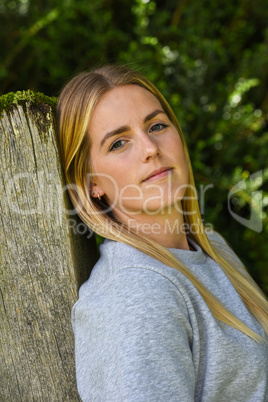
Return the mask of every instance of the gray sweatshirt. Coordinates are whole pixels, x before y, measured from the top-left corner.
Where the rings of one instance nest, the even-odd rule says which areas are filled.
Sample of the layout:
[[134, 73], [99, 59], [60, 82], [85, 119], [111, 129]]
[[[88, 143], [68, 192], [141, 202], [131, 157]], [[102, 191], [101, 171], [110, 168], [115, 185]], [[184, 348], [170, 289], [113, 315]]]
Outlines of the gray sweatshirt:
[[[83, 401], [108, 402], [187, 402], [193, 401], [214, 402], [261, 402], [268, 401], [268, 343], [258, 344], [239, 331], [216, 320], [213, 316], [200, 294], [188, 279], [178, 271], [165, 265], [125, 244], [106, 240], [101, 247], [101, 257], [87, 282], [80, 287], [79, 298], [73, 309], [72, 320], [75, 338], [76, 369], [78, 390]], [[264, 333], [261, 327], [251, 315], [236, 291], [220, 267], [195, 244], [191, 242], [196, 251], [170, 249], [224, 305], [250, 328], [264, 337]], [[219, 235], [213, 234], [211, 239], [221, 242], [224, 249], [231, 251]]]

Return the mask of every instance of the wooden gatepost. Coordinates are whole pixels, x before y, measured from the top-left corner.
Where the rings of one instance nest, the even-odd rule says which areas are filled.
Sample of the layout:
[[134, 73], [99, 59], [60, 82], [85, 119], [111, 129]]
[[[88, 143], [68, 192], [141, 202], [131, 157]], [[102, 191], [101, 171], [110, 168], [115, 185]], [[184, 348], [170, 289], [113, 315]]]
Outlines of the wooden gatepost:
[[0, 314], [1, 318], [0, 349], [0, 401], [80, 401], [76, 388], [74, 355], [74, 342], [71, 324], [71, 309], [77, 298], [77, 290], [80, 284], [88, 278], [90, 271], [97, 258], [95, 239], [73, 212], [67, 193], [61, 168], [55, 128], [55, 100], [31, 91], [25, 91], [0, 97], [1, 116], [0, 129], [0, 192], [1, 196], [0, 217]]

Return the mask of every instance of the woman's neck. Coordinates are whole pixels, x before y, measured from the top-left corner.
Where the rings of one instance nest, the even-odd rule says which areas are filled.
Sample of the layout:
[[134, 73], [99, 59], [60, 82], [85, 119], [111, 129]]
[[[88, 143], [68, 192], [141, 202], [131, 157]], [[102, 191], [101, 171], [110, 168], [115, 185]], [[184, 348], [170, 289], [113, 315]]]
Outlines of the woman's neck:
[[167, 212], [163, 211], [154, 215], [146, 213], [131, 216], [129, 215], [121, 214], [120, 212], [116, 211], [117, 218], [129, 229], [140, 235], [148, 237], [164, 246], [168, 248], [174, 248], [188, 250], [190, 249], [187, 239], [187, 228], [185, 225], [183, 215], [178, 212], [178, 208], [174, 207]]

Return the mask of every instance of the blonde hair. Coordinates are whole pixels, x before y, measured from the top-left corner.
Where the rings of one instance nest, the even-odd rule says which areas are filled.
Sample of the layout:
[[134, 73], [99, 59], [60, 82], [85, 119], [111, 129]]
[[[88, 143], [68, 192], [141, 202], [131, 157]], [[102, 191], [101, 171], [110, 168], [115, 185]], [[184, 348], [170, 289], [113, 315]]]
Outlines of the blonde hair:
[[190, 280], [202, 296], [215, 318], [241, 331], [256, 341], [263, 340], [260, 336], [250, 329], [229, 311], [221, 303], [190, 271], [187, 267], [183, 264], [167, 249], [151, 239], [133, 232], [116, 222], [107, 208], [106, 203], [90, 197], [89, 191], [88, 174], [90, 170], [90, 137], [88, 133], [88, 125], [95, 106], [103, 95], [114, 87], [129, 85], [139, 85], [152, 93], [160, 103], [170, 120], [177, 129], [182, 141], [185, 156], [189, 171], [189, 184], [182, 202], [185, 223], [196, 228], [195, 232], [190, 235], [198, 245], [213, 259], [218, 263], [230, 280], [248, 309], [255, 317], [263, 327], [268, 334], [268, 303], [265, 297], [245, 269], [236, 259], [231, 257], [227, 250], [223, 250], [222, 244], [213, 243], [209, 241], [201, 219], [190, 160], [186, 144], [179, 124], [171, 108], [163, 96], [151, 82], [138, 72], [123, 66], [105, 66], [92, 71], [81, 73], [70, 81], [61, 92], [58, 103], [58, 129], [62, 161], [70, 194], [73, 204], [83, 221], [100, 236], [128, 244], [169, 266], [178, 270]]

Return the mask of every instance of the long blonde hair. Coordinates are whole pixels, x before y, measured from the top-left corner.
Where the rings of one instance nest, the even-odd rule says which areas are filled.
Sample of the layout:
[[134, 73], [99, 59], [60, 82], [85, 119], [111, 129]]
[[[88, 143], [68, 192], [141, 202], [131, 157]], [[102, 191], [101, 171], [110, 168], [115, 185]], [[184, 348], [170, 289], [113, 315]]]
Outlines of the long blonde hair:
[[256, 341], [261, 341], [261, 337], [249, 328], [223, 306], [221, 302], [193, 275], [187, 267], [183, 264], [167, 249], [151, 239], [133, 232], [116, 222], [108, 211], [106, 203], [91, 197], [89, 193], [88, 173], [90, 173], [90, 151], [91, 143], [88, 131], [88, 125], [94, 109], [101, 97], [112, 88], [127, 85], [139, 85], [152, 93], [160, 103], [170, 120], [177, 129], [182, 141], [185, 156], [189, 171], [189, 184], [182, 202], [185, 223], [196, 228], [191, 236], [198, 245], [213, 259], [218, 263], [230, 280], [248, 309], [260, 323], [268, 335], [268, 303], [265, 297], [245, 269], [235, 258], [230, 257], [228, 251], [224, 251], [222, 245], [209, 241], [201, 219], [190, 160], [186, 144], [179, 124], [171, 108], [163, 96], [151, 82], [138, 72], [123, 66], [116, 66], [105, 66], [89, 72], [84, 72], [71, 79], [61, 92], [58, 103], [58, 129], [62, 161], [71, 198], [74, 206], [83, 221], [100, 236], [128, 244], [169, 266], [178, 270], [190, 280], [202, 296], [215, 318], [241, 331]]

